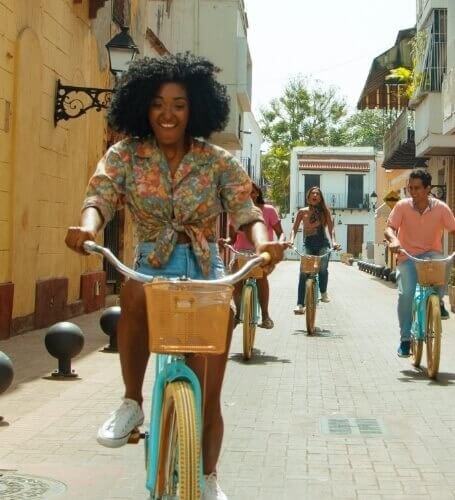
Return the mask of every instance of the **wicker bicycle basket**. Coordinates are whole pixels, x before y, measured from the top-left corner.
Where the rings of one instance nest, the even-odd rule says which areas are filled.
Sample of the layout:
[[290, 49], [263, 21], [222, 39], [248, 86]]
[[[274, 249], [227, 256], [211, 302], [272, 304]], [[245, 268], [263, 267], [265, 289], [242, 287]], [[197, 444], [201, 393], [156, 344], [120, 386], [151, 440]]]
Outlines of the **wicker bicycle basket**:
[[429, 260], [424, 262], [416, 262], [416, 266], [418, 283], [423, 286], [445, 286], [446, 262], [438, 262]]
[[226, 352], [228, 327], [233, 287], [229, 285], [211, 285], [164, 281], [155, 281], [144, 285], [146, 299], [149, 336], [149, 348], [151, 352], [160, 353], [193, 353], [220, 354]]
[[[255, 257], [258, 257], [255, 255], [248, 256], [246, 255], [237, 255], [236, 258], [238, 269], [242, 268], [248, 261]], [[263, 276], [263, 271], [261, 267], [255, 267], [255, 268], [251, 270], [247, 276], [247, 278], [261, 279]]]
[[319, 256], [307, 255], [303, 255], [305, 256], [301, 256], [300, 263], [300, 271], [306, 273], [315, 273], [319, 272], [321, 257]]

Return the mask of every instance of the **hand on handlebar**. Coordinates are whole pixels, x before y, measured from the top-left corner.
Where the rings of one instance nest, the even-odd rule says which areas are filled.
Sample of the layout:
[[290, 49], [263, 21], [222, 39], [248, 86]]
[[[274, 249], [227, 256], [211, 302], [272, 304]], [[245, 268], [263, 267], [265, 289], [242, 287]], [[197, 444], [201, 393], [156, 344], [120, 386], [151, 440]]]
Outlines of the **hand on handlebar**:
[[398, 253], [402, 250], [401, 245], [401, 244], [397, 238], [396, 238], [393, 240], [388, 242], [388, 246], [391, 252], [394, 253]]
[[227, 245], [231, 244], [231, 238], [229, 237], [227, 238], [219, 238], [217, 241], [218, 247], [221, 249], [225, 247]]
[[83, 246], [85, 241], [89, 240], [94, 241], [96, 237], [96, 232], [82, 227], [77, 226], [73, 226], [68, 228], [65, 240], [66, 245], [72, 250], [80, 254], [85, 255], [89, 254], [84, 250]]
[[273, 270], [276, 264], [283, 260], [284, 255], [284, 251], [289, 247], [289, 243], [282, 241], [271, 241], [260, 244], [256, 249], [256, 252], [259, 254], [266, 252], [270, 255], [270, 262], [263, 266], [264, 272], [269, 275]]

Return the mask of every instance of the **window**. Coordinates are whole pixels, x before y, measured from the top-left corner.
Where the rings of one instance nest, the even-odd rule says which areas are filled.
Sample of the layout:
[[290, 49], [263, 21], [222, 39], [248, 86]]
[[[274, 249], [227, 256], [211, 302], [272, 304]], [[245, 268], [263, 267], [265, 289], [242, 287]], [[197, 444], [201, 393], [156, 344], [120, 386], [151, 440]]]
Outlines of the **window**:
[[351, 208], [356, 209], [364, 208], [363, 183], [363, 175], [348, 175], [348, 197], [347, 208]]
[[130, 25], [130, 0], [112, 0], [112, 17], [113, 21], [121, 27], [128, 26]]
[[305, 174], [305, 188], [304, 193], [305, 191], [305, 196], [309, 189], [313, 187], [320, 187], [320, 175], [316, 174]]

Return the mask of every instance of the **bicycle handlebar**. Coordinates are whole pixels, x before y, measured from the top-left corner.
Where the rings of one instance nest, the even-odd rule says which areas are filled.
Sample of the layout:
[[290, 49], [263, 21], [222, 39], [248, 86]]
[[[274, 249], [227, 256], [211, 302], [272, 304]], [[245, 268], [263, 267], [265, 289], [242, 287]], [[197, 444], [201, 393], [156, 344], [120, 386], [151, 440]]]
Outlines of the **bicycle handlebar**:
[[[90, 254], [97, 254], [102, 256], [108, 260], [113, 266], [118, 271], [125, 276], [137, 281], [144, 283], [149, 283], [153, 281], [155, 277], [139, 273], [124, 264], [108, 249], [90, 240], [86, 240], [83, 245], [85, 251]], [[243, 280], [250, 272], [253, 269], [271, 261], [271, 255], [267, 252], [263, 252], [258, 256], [250, 260], [240, 269], [234, 274], [221, 278], [213, 280], [200, 280], [196, 279], [180, 278], [180, 280], [198, 284], [231, 285]], [[176, 279], [169, 279], [169, 281], [176, 281]]]
[[303, 253], [299, 252], [297, 248], [294, 246], [292, 246], [292, 248], [299, 256], [303, 257], [307, 256], [320, 257], [322, 258], [331, 254], [332, 249], [329, 249], [329, 251], [321, 255], [315, 255]]
[[400, 248], [399, 252], [404, 254], [409, 258], [414, 261], [419, 262], [426, 262], [430, 261], [439, 262], [448, 262], [454, 258], [455, 254], [455, 252], [448, 256], [443, 258], [427, 258], [421, 259], [423, 258], [418, 258], [412, 255], [403, 248]]

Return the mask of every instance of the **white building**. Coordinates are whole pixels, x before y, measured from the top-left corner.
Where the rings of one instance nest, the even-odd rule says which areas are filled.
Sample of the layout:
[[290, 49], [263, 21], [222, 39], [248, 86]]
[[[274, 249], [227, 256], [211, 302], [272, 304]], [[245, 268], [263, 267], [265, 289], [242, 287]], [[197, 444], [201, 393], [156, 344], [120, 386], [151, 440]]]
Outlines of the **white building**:
[[243, 142], [247, 137], [242, 131], [253, 130], [254, 126], [249, 121], [248, 117], [251, 110], [252, 64], [247, 37], [248, 21], [243, 0], [149, 0], [147, 16], [149, 24], [145, 35], [157, 55], [189, 51], [197, 55], [206, 57], [221, 69], [218, 79], [227, 86], [231, 104], [230, 120], [224, 131], [213, 136], [213, 142], [233, 152], [244, 151]]
[[242, 139], [242, 150], [238, 152], [237, 156], [239, 156], [244, 167], [250, 177], [256, 184], [261, 185], [262, 180], [261, 161], [261, 146], [263, 141], [263, 137], [259, 126], [252, 112], [246, 112], [244, 115], [243, 124], [244, 128], [240, 131]]
[[[282, 221], [286, 234], [290, 233], [295, 216], [298, 210], [306, 205], [306, 193], [312, 186], [319, 186], [324, 196], [327, 205], [331, 209], [335, 226], [336, 240], [342, 247], [342, 251], [351, 253], [356, 256], [361, 254], [363, 243], [374, 242], [374, 212], [370, 197], [376, 188], [376, 160], [374, 148], [370, 147], [295, 147], [291, 153], [290, 176], [290, 214]], [[302, 244], [302, 231], [297, 236], [296, 243], [299, 248]]]

